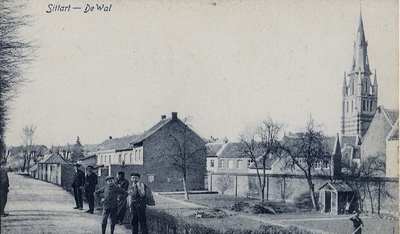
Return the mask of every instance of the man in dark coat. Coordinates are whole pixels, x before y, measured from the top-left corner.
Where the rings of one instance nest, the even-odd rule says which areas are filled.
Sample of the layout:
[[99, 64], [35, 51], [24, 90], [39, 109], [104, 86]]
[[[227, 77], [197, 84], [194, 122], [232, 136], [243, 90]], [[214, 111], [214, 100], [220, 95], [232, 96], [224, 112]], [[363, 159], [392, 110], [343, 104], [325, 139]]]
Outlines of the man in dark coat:
[[101, 202], [103, 207], [102, 220], [101, 224], [102, 226], [102, 234], [105, 234], [106, 230], [108, 216], [111, 220], [111, 234], [113, 234], [115, 229], [117, 212], [118, 210], [118, 203], [117, 199], [118, 195], [120, 195], [124, 198], [128, 197], [128, 193], [124, 190], [115, 185], [113, 176], [108, 176], [107, 175], [106, 180], [107, 185], [104, 186], [98, 190], [96, 190], [94, 194], [95, 194], [96, 198], [100, 198], [101, 196]]
[[80, 165], [79, 164], [75, 164], [74, 167], [75, 172], [74, 174], [72, 186], [74, 191], [74, 196], [76, 203], [76, 207], [73, 208], [75, 209], [83, 210], [83, 208], [82, 191], [84, 184], [85, 186], [85, 173], [80, 170], [79, 169]]
[[355, 215], [350, 217], [349, 219], [353, 222], [354, 230], [352, 234], [362, 234], [361, 226], [362, 227], [363, 225], [364, 227], [363, 222], [359, 217], [359, 213], [358, 211]]
[[[119, 195], [117, 199], [118, 201], [117, 224], [121, 224], [123, 223], [126, 211], [126, 207], [127, 201], [126, 197], [127, 196], [123, 197]], [[117, 173], [115, 185], [124, 190], [127, 191], [129, 186], [129, 181], [124, 178], [125, 173], [122, 171], [121, 171]]]
[[6, 213], [5, 212], [5, 206], [6, 206], [9, 189], [9, 181], [8, 177], [7, 170], [5, 167], [5, 163], [6, 162], [2, 161], [1, 166], [1, 205], [1, 217], [5, 217], [9, 215]]
[[88, 166], [87, 168], [86, 183], [85, 190], [86, 196], [89, 206], [89, 210], [85, 211], [91, 214], [93, 214], [94, 210], [94, 196], [95, 188], [98, 182], [98, 178], [96, 174], [93, 171], [94, 168], [92, 166]]
[[138, 234], [138, 224], [140, 221], [141, 234], [148, 234], [146, 219], [146, 205], [152, 205], [150, 206], [156, 205], [150, 188], [143, 183], [139, 182], [140, 174], [132, 173], [131, 176], [132, 185], [128, 192], [129, 194], [128, 199], [128, 203], [132, 216], [132, 234]]

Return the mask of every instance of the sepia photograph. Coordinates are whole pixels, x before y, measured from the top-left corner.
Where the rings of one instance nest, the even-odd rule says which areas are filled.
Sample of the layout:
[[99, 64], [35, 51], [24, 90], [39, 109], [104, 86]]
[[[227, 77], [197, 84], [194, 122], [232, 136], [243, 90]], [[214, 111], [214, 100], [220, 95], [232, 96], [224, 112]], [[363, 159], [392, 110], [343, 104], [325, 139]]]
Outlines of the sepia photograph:
[[394, 234], [399, 232], [399, 0], [180, 0], [2, 0], [0, 4], [1, 30], [0, 66], [1, 82], [0, 98], [1, 142], [1, 234], [84, 234], [88, 233], [145, 234]]

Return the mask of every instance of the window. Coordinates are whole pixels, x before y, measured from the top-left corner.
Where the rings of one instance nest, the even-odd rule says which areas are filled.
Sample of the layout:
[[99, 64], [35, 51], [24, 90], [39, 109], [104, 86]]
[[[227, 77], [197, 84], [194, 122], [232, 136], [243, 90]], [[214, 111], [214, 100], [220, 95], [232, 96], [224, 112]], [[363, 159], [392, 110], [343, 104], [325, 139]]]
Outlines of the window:
[[237, 163], [237, 169], [243, 169], [243, 160], [238, 160]]
[[317, 169], [321, 169], [321, 162], [319, 161], [315, 162], [314, 163], [314, 168]]
[[324, 169], [329, 169], [330, 167], [330, 163], [328, 162], [324, 162]]
[[103, 156], [101, 155], [100, 159], [100, 163], [98, 164], [102, 164], [103, 162]]
[[210, 167], [214, 167], [214, 160], [212, 158], [210, 161]]
[[136, 148], [135, 153], [135, 161], [138, 161], [138, 150]]
[[142, 155], [143, 157], [142, 152], [142, 151], [143, 150], [139, 149], [139, 154], [138, 152], [139, 156], [139, 161], [143, 160], [142, 159]]
[[351, 101], [351, 112], [353, 112], [353, 101]]
[[372, 111], [373, 101], [371, 99], [370, 104], [370, 111]]
[[233, 169], [233, 160], [228, 160], [228, 169]]
[[366, 109], [366, 102], [367, 101], [363, 100], [363, 111], [367, 110]]
[[250, 167], [251, 163], [255, 162], [252, 160], [248, 160], [247, 166]]
[[[366, 109], [368, 112], [369, 108], [369, 101], [367, 99], [366, 104]], [[365, 102], [365, 101], [364, 100], [364, 102]]]
[[133, 160], [132, 153], [130, 153], [130, 162], [131, 164]]
[[148, 181], [149, 183], [154, 182], [154, 179], [155, 175], [153, 174], [148, 174]]
[[111, 155], [109, 155], [109, 163], [111, 163]]
[[120, 153], [118, 156], [118, 162], [121, 163], [122, 161], [122, 157]]
[[347, 114], [349, 111], [349, 102], [347, 100]]
[[224, 160], [220, 160], [219, 165], [220, 168], [225, 168], [225, 161]]

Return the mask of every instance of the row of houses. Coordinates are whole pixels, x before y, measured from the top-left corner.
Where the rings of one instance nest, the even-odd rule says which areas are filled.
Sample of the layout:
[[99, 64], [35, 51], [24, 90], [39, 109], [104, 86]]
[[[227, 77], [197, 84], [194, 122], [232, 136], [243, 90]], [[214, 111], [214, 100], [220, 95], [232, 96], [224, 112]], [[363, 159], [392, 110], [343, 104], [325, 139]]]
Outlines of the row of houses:
[[[128, 175], [133, 172], [140, 173], [144, 181], [155, 191], [183, 191], [182, 173], [174, 167], [171, 155], [176, 155], [183, 152], [178, 152], [185, 142], [189, 142], [187, 147], [197, 152], [190, 164], [196, 165], [187, 173], [188, 190], [204, 190], [219, 191], [218, 182], [220, 177], [232, 175], [235, 184], [225, 193], [241, 196], [246, 196], [256, 182], [257, 169], [253, 160], [239, 153], [238, 147], [240, 143], [236, 142], [230, 142], [226, 139], [219, 141], [209, 141], [201, 137], [191, 129], [173, 112], [169, 119], [163, 114], [160, 121], [142, 134], [115, 138], [111, 137], [95, 147], [83, 158], [79, 162], [85, 168], [90, 165], [96, 167], [101, 187], [105, 176], [113, 175], [122, 170]], [[340, 173], [342, 160], [350, 156], [353, 162], [360, 163], [361, 158], [368, 156], [363, 153], [363, 144], [358, 142], [367, 142], [373, 149], [375, 144], [381, 144], [381, 138], [385, 139], [386, 146], [374, 147], [397, 155], [398, 150], [389, 148], [399, 139], [395, 134], [398, 121], [388, 117], [388, 111], [381, 107], [377, 109], [376, 115], [371, 124], [371, 131], [375, 129], [381, 129], [380, 125], [392, 124], [390, 128], [385, 128], [378, 140], [372, 142], [368, 139], [372, 134], [365, 134], [365, 139], [352, 138], [347, 136], [340, 139], [339, 135], [325, 138], [325, 142], [329, 152], [326, 156], [328, 160], [314, 163], [314, 174], [319, 175], [334, 176]], [[270, 199], [280, 199], [282, 195], [282, 182], [287, 187], [292, 186], [296, 191], [287, 197], [289, 200], [301, 192], [308, 191], [304, 180], [285, 180], [286, 174], [297, 175], [302, 173], [298, 170], [290, 171], [284, 168], [284, 162], [279, 157], [271, 155], [266, 163], [267, 167], [266, 173], [272, 177], [268, 185]], [[67, 186], [73, 174], [73, 165], [69, 163], [59, 154], [49, 154], [30, 170], [31, 175], [39, 179], [58, 184]], [[344, 185], [326, 184], [326, 179], [316, 180], [316, 188], [339, 187], [340, 191], [351, 193], [355, 191], [343, 191]], [[387, 176], [393, 175], [397, 176], [397, 170], [388, 165], [392, 171]], [[398, 156], [387, 154], [386, 157], [388, 162]], [[288, 137], [295, 135], [288, 133]]]

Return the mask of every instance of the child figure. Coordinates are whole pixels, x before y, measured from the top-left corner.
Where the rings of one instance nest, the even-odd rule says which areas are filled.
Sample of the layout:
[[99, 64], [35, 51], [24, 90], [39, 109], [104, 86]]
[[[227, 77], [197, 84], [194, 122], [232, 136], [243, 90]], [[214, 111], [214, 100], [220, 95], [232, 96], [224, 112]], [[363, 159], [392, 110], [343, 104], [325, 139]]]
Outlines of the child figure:
[[113, 234], [115, 228], [117, 216], [118, 208], [118, 203], [117, 198], [120, 194], [124, 200], [128, 195], [126, 191], [114, 185], [114, 176], [106, 176], [106, 183], [108, 184], [94, 192], [96, 198], [101, 198], [101, 202], [103, 207], [102, 220], [101, 224], [102, 226], [102, 234], [105, 234], [106, 230], [108, 216], [111, 220], [111, 234]]

